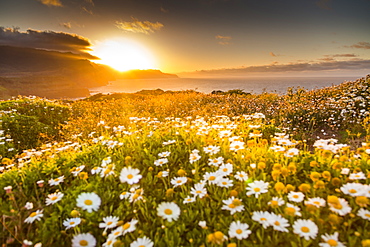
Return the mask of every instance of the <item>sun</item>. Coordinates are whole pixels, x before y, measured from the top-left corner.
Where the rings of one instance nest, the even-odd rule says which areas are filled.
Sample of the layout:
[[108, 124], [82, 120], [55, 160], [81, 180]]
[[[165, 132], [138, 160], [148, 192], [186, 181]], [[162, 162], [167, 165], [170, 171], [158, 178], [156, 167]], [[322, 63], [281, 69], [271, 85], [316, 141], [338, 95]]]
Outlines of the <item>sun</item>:
[[155, 69], [154, 60], [152, 56], [149, 51], [137, 43], [127, 40], [109, 40], [102, 42], [98, 43], [96, 46], [92, 47], [92, 54], [100, 58], [101, 59], [93, 62], [107, 65], [119, 71], [125, 71], [137, 69], [143, 70], [148, 69]]

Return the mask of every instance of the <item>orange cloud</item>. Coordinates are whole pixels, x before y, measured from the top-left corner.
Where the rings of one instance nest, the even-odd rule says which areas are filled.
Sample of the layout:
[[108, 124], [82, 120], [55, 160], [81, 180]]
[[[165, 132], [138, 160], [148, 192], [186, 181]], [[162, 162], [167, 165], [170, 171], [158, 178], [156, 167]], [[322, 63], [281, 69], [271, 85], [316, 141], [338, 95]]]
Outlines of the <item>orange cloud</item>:
[[154, 23], [149, 21], [140, 21], [137, 19], [133, 17], [131, 17], [132, 21], [128, 22], [116, 21], [116, 25], [118, 28], [128, 32], [141, 33], [148, 34], [153, 33], [158, 30], [159, 30], [165, 26], [161, 23], [157, 22]]
[[61, 7], [63, 6], [61, 2], [59, 1], [61, 0], [38, 0], [43, 4], [48, 6], [52, 6]]
[[364, 49], [370, 49], [370, 43], [368, 42], [359, 42], [355, 44], [350, 46], [344, 46], [347, 47], [351, 48]]
[[219, 40], [218, 44], [223, 45], [227, 45], [231, 44], [232, 37], [228, 36], [217, 35], [214, 37], [218, 40]]

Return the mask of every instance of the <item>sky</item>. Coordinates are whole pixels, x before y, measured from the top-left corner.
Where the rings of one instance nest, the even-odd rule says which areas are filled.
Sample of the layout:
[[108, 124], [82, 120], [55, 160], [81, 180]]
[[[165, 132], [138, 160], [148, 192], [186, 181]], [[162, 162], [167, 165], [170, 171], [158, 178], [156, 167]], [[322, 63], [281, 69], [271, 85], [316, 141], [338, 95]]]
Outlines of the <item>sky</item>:
[[138, 0], [0, 0], [0, 45], [9, 45], [54, 50], [75, 52], [88, 59], [100, 57], [96, 62], [104, 63], [121, 64], [122, 68], [159, 69], [168, 73], [176, 73], [197, 71], [218, 75], [226, 73], [239, 74], [259, 74], [269, 73], [283, 75], [317, 75], [364, 76], [370, 72], [370, 0]]

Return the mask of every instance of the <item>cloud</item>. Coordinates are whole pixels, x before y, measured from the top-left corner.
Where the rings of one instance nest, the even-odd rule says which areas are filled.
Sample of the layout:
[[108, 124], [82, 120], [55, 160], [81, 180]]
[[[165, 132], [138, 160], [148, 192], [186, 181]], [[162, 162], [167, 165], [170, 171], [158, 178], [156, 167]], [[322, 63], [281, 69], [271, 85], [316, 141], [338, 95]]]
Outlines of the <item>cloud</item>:
[[231, 44], [232, 37], [228, 36], [216, 35], [215, 37], [218, 41], [219, 39], [218, 44], [223, 45], [227, 45]]
[[149, 21], [140, 21], [137, 19], [133, 17], [131, 17], [132, 21], [128, 22], [116, 21], [116, 25], [118, 28], [128, 32], [141, 33], [148, 34], [153, 33], [158, 30], [159, 30], [165, 26], [161, 23], [157, 22], [154, 23]]
[[365, 49], [370, 49], [370, 43], [368, 42], [359, 42], [355, 44], [350, 46], [345, 46], [346, 48], [350, 48]]
[[273, 57], [277, 57], [275, 56], [277, 55], [272, 52], [270, 52], [269, 55]]
[[169, 11], [169, 10], [162, 7], [160, 7], [160, 11], [164, 13], [168, 13]]
[[370, 66], [370, 60], [354, 59], [356, 60], [344, 61], [332, 61], [334, 60], [327, 61], [310, 63], [306, 62], [299, 63], [279, 64], [274, 63], [274, 64], [258, 66], [251, 66], [239, 68], [235, 68], [214, 70], [205, 70], [201, 72], [206, 72], [220, 74], [224, 73], [237, 74], [241, 74], [257, 72], [267, 73], [270, 72], [319, 72], [328, 71], [351, 70], [368, 70]]
[[71, 29], [72, 27], [72, 26], [70, 22], [65, 22], [67, 23], [60, 23], [60, 25], [68, 29]]
[[61, 0], [40, 0], [38, 1], [45, 5], [50, 6], [62, 7], [63, 6], [61, 2], [59, 1]]
[[320, 0], [316, 2], [316, 4], [319, 8], [327, 10], [332, 10], [331, 5], [330, 7], [331, 3], [331, 0]]
[[89, 40], [81, 36], [73, 34], [63, 32], [45, 31], [41, 31], [29, 29], [25, 32], [21, 32], [16, 28], [8, 28], [0, 27], [0, 45], [4, 45], [11, 46], [33, 48], [58, 51], [63, 52], [70, 52], [81, 55], [85, 58], [92, 59], [92, 56], [85, 51], [91, 50], [90, 49], [91, 44]]
[[93, 14], [92, 10], [87, 9], [86, 7], [82, 7], [81, 9], [85, 12], [91, 15], [93, 15]]

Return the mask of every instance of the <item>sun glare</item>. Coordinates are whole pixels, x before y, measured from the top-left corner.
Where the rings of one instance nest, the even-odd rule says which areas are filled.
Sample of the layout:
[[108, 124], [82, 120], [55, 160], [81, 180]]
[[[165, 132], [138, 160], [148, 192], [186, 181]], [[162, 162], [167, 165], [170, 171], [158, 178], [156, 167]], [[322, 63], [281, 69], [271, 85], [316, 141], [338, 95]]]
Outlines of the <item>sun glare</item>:
[[131, 41], [125, 40], [109, 40], [98, 44], [92, 48], [93, 50], [91, 53], [101, 59], [93, 62], [107, 65], [115, 69], [120, 71], [124, 71], [136, 69], [155, 69], [154, 61], [150, 53], [143, 47], [138, 44]]

